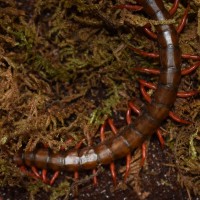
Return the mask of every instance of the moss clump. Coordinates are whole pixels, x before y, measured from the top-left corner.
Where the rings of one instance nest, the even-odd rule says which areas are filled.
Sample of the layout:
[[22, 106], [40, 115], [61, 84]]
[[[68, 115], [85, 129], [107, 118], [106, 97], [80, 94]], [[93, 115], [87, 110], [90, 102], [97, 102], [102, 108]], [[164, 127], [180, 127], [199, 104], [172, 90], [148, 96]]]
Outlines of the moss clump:
[[195, 133], [191, 134], [191, 130], [193, 130], [191, 128], [187, 130], [189, 131], [185, 131], [179, 134], [176, 140], [175, 152], [177, 168], [179, 173], [178, 179], [180, 183], [188, 189], [188, 191], [192, 190], [196, 195], [200, 195], [200, 147], [199, 149], [200, 137], [198, 129]]

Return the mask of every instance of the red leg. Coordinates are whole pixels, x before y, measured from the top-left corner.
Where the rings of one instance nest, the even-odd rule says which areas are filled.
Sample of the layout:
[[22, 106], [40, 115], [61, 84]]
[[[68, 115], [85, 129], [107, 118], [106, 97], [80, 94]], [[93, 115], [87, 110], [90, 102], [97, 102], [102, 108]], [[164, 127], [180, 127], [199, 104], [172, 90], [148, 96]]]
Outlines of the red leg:
[[144, 166], [145, 161], [147, 156], [146, 153], [146, 145], [144, 142], [142, 145], [142, 155], [141, 166]]
[[165, 142], [162, 136], [162, 132], [160, 128], [158, 128], [156, 132], [156, 133], [161, 145], [162, 150], [164, 147]]
[[110, 165], [111, 176], [112, 176], [114, 186], [115, 186], [116, 188], [117, 184], [116, 174], [115, 165], [113, 161]]
[[41, 179], [44, 183], [48, 183], [48, 181], [46, 175], [47, 172], [44, 168], [42, 171], [41, 176], [39, 173], [36, 167], [34, 166], [31, 167], [31, 170], [33, 173], [28, 172], [24, 166], [23, 166], [19, 168], [21, 169], [21, 171], [29, 176], [34, 178], [35, 179]]
[[155, 53], [151, 53], [147, 52], [144, 51], [136, 48], [130, 45], [126, 46], [135, 52], [143, 56], [153, 58], [159, 58], [159, 54]]
[[127, 112], [126, 113], [126, 118], [127, 124], [130, 124], [131, 122], [131, 108], [128, 108]]
[[[160, 70], [156, 69], [153, 69], [138, 67], [134, 68], [133, 69], [133, 70], [138, 72], [151, 74], [155, 75], [159, 75], [160, 74]], [[198, 62], [193, 65], [182, 70], [181, 73], [182, 77], [184, 75], [186, 75], [192, 72], [200, 66], [200, 62]]]
[[182, 70], [181, 73], [181, 75], [186, 75], [190, 73], [196, 69], [196, 68], [200, 66], [200, 62], [195, 63], [194, 65]]
[[140, 84], [150, 89], [154, 89], [155, 90], [157, 88], [155, 84], [146, 82], [145, 80], [141, 79], [138, 80]]
[[[139, 115], [140, 114], [140, 110], [131, 102], [128, 103], [129, 107], [127, 111], [126, 116], [127, 124], [130, 124], [131, 122], [131, 109], [136, 113]], [[128, 176], [130, 171], [131, 158], [131, 154], [128, 154], [126, 157], [126, 171], [124, 177], [124, 182], [126, 182]]]
[[147, 93], [143, 85], [141, 83], [140, 85], [140, 89], [141, 93], [145, 100], [149, 103], [151, 103], [151, 99], [149, 95]]
[[79, 174], [78, 171], [75, 171], [74, 174], [74, 179], [76, 182], [79, 178]]
[[[177, 93], [177, 97], [185, 98], [193, 96], [199, 93], [199, 91], [197, 90], [192, 90], [194, 91], [180, 92]], [[154, 89], [154, 91], [157, 87], [155, 84], [149, 83], [141, 79], [139, 80], [140, 84], [141, 84], [146, 87], [152, 89]]]
[[148, 68], [141, 68], [143, 67], [139, 68], [141, 67], [135, 67], [137, 68], [133, 68], [133, 70], [138, 72], [145, 73], [149, 74], [158, 75], [160, 74], [160, 70], [156, 69]]
[[59, 176], [60, 172], [58, 171], [56, 171], [52, 177], [49, 184], [52, 185], [53, 185], [58, 176]]
[[101, 125], [100, 132], [100, 137], [101, 141], [104, 141], [105, 139], [105, 130], [106, 122], [105, 120], [104, 124]]
[[176, 30], [177, 30], [178, 33], [180, 33], [183, 29], [186, 23], [187, 19], [188, 12], [189, 12], [190, 5], [189, 3], [186, 9], [182, 19]]
[[[136, 48], [130, 45], [126, 46], [135, 52], [143, 56], [153, 58], [159, 58], [159, 54], [155, 53], [146, 52], [142, 50]], [[182, 54], [182, 58], [187, 59], [196, 60], [200, 60], [200, 56], [196, 55], [186, 54]]]
[[151, 25], [150, 24], [146, 24], [143, 28], [145, 33], [153, 39], [157, 39], [157, 34], [152, 31], [151, 30]]
[[171, 16], [174, 15], [177, 10], [179, 4], [179, 0], [175, 0], [173, 5], [169, 11], [169, 12]]
[[39, 179], [41, 179], [41, 177], [37, 169], [35, 168], [37, 167], [32, 166], [31, 169], [35, 176]]
[[139, 115], [141, 112], [139, 108], [132, 103], [134, 102], [129, 102], [128, 106], [137, 114]]
[[193, 96], [198, 94], [200, 92], [197, 90], [192, 90], [194, 91], [189, 91], [185, 92], [181, 91], [183, 92], [178, 92], [177, 95], [177, 97], [181, 98], [185, 98]]
[[95, 186], [98, 185], [97, 177], [96, 172], [97, 174], [96, 169], [93, 169], [92, 172], [94, 176], [93, 178], [93, 182]]
[[[111, 128], [111, 129], [115, 135], [117, 132], [117, 130], [113, 123], [111, 119], [107, 119], [101, 127], [100, 130], [100, 135], [101, 141], [104, 141], [105, 139], [105, 128], [107, 121], [108, 123]], [[113, 161], [110, 165], [110, 169], [114, 185], [115, 187], [117, 182], [116, 179], [116, 175], [114, 162]]]
[[186, 54], [182, 54], [182, 58], [187, 59], [196, 60], [200, 60], [200, 56], [196, 55]]
[[[73, 196], [78, 196], [78, 184], [75, 184], [75, 186], [73, 190]], [[74, 182], [76, 183], [77, 182], [79, 178], [79, 174], [78, 171], [75, 171], [74, 174]]]
[[[51, 179], [49, 181], [47, 178], [47, 170], [45, 169], [42, 170], [41, 175], [39, 173], [36, 167], [32, 166], [31, 169], [32, 170], [35, 177], [35, 178], [40, 179], [45, 183], [52, 185], [53, 185], [53, 184], [58, 176], [59, 175], [59, 171], [54, 172], [54, 173]], [[72, 139], [70, 139], [65, 142], [68, 143], [72, 142]], [[48, 148], [48, 145], [43, 145], [47, 148]], [[30, 176], [32, 176], [34, 176], [30, 174], [32, 173], [27, 174]], [[62, 149], [63, 148], [64, 150], [64, 147], [60, 148]]]
[[169, 115], [174, 121], [185, 124], [192, 124], [192, 122], [179, 118], [176, 114], [170, 111], [169, 114]]
[[20, 169], [22, 172], [22, 173], [26, 174], [26, 175], [31, 177], [37, 180], [38, 178], [34, 173], [30, 173], [29, 170], [28, 172], [25, 166], [21, 166]]
[[117, 129], [114, 124], [113, 121], [113, 119], [112, 121], [109, 117], [108, 119], [108, 123], [112, 131], [116, 136], [117, 133]]
[[47, 171], [48, 170], [44, 169], [42, 171], [42, 180], [44, 183], [48, 183], [49, 182], [47, 178]]
[[[116, 174], [115, 165], [113, 161], [110, 165], [110, 169], [114, 184], [115, 187], [117, 185]], [[117, 134], [117, 130], [113, 122], [114, 121], [109, 118], [108, 119], [108, 123], [112, 131], [115, 135]]]
[[[127, 123], [130, 124], [131, 122], [131, 110], [132, 110], [139, 115], [141, 114], [141, 113], [140, 109], [136, 106], [135, 106], [133, 102], [129, 102], [129, 109], [127, 110], [126, 119], [127, 119]], [[144, 142], [142, 145], [142, 155], [141, 166], [143, 166], [146, 159], [146, 146]], [[131, 158], [131, 154], [130, 157], [128, 154], [127, 159], [127, 164], [126, 171], [125, 175], [124, 180], [126, 180], [130, 169]]]
[[127, 179], [130, 171], [131, 158], [131, 154], [128, 154], [126, 157], [126, 171], [124, 177], [124, 181], [125, 183]]

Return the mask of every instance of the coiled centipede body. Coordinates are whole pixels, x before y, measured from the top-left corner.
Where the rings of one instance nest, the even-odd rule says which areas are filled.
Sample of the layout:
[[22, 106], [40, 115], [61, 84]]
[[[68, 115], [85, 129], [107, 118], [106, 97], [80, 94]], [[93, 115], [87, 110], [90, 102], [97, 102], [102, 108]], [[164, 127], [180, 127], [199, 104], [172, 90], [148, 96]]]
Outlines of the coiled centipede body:
[[[34, 166], [40, 169], [50, 169], [56, 171], [76, 171], [89, 169], [93, 169], [99, 165], [106, 165], [117, 159], [124, 157], [136, 148], [142, 145], [142, 143], [158, 129], [161, 123], [167, 116], [176, 99], [178, 89], [181, 77], [181, 52], [179, 46], [179, 39], [177, 31], [172, 24], [160, 24], [155, 26], [156, 27], [157, 39], [159, 45], [160, 69], [158, 85], [150, 103], [145, 106], [140, 115], [136, 120], [128, 125], [114, 137], [108, 140], [106, 140], [94, 147], [86, 147], [82, 149], [77, 149], [64, 152], [52, 153], [49, 149], [43, 148], [39, 148], [32, 152], [20, 152], [14, 156], [13, 160], [17, 165]], [[162, 21], [170, 18], [170, 14], [165, 8], [163, 2], [160, 0], [136, 0], [142, 6], [145, 13], [153, 20]]]

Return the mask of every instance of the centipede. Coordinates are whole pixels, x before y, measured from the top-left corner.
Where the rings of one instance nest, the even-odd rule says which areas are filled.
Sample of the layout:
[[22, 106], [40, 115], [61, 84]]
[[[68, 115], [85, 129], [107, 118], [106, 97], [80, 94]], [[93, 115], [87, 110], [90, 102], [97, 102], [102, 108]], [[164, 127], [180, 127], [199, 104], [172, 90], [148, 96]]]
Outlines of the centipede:
[[[90, 170], [102, 165], [108, 165], [114, 161], [128, 155], [137, 148], [142, 146], [143, 143], [158, 130], [161, 124], [170, 114], [174, 116], [170, 111], [176, 100], [178, 94], [179, 85], [181, 80], [181, 76], [188, 73], [198, 67], [199, 63], [187, 70], [181, 72], [182, 57], [189, 58], [193, 57], [189, 55], [182, 55], [179, 45], [179, 31], [173, 24], [161, 23], [164, 21], [170, 19], [174, 8], [169, 11], [165, 8], [163, 1], [159, 0], [135, 0], [139, 6], [135, 9], [142, 9], [152, 20], [159, 22], [155, 26], [156, 34], [151, 32], [148, 28], [145, 27], [146, 32], [155, 39], [156, 39], [159, 47], [159, 53], [152, 56], [160, 58], [160, 69], [158, 70], [138, 69], [138, 71], [154, 73], [153, 74], [159, 75], [157, 87], [144, 81], [140, 81], [141, 85], [141, 89], [148, 102], [147, 104], [135, 103], [129, 102], [130, 109], [140, 108], [136, 112], [140, 115], [132, 122], [130, 119], [129, 113], [127, 112], [128, 125], [119, 131], [114, 130], [117, 134], [113, 137], [107, 140], [104, 140], [95, 146], [73, 149], [66, 152], [62, 151], [55, 153], [47, 148], [36, 148], [34, 151], [28, 152], [19, 151], [13, 158], [13, 162], [18, 166], [25, 166], [35, 168], [48, 170], [49, 169], [57, 172], [62, 171], [70, 171], [75, 172], [83, 170]], [[144, 87], [156, 89], [151, 99], [145, 91]], [[115, 8], [134, 9], [136, 8], [129, 5], [120, 5]], [[148, 56], [150, 56], [139, 50], [138, 53]], [[53, 178], [52, 184], [58, 174], [58, 172]], [[108, 123], [112, 126], [112, 122], [108, 119]], [[189, 96], [196, 94], [195, 92], [189, 94]], [[178, 4], [177, 0], [174, 4]], [[138, 51], [130, 47], [134, 51]], [[105, 129], [103, 125], [101, 129]]]

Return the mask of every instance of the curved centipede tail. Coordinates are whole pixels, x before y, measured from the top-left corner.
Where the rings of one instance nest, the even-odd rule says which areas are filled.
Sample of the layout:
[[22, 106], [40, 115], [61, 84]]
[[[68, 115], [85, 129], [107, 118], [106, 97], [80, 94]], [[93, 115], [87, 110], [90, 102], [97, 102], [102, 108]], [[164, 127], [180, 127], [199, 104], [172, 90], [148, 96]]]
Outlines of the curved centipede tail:
[[51, 169], [55, 171], [59, 170], [60, 171], [73, 171], [89, 169], [93, 169], [99, 165], [104, 164], [108, 164], [113, 161], [126, 155], [131, 152], [131, 150], [135, 148], [143, 143], [145, 139], [142, 135], [133, 129], [132, 124], [121, 131], [118, 135], [113, 138], [102, 143], [93, 148], [85, 148], [78, 150], [72, 150], [67, 152], [63, 152], [53, 153], [51, 150], [42, 148], [37, 149], [31, 152], [20, 152], [13, 157], [13, 162], [20, 166], [24, 165], [29, 166], [34, 166], [40, 169]]

